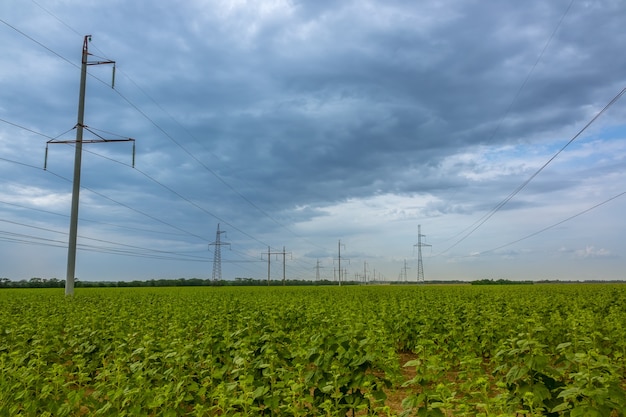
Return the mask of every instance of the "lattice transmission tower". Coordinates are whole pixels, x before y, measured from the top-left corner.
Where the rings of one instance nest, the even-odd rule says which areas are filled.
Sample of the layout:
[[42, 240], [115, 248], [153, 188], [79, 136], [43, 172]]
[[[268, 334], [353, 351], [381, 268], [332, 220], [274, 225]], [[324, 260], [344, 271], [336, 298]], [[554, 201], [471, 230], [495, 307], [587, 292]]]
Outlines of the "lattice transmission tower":
[[424, 283], [424, 274], [423, 267], [422, 252], [421, 247], [430, 247], [433, 245], [423, 243], [421, 238], [426, 236], [421, 233], [421, 225], [418, 225], [418, 243], [413, 246], [417, 247], [418, 253], [418, 257], [417, 280], [418, 283]]
[[230, 246], [230, 243], [222, 242], [221, 239], [221, 234], [227, 233], [224, 231], [220, 231], [220, 225], [218, 222], [215, 242], [209, 243], [209, 250], [211, 246], [215, 246], [214, 255], [213, 265], [212, 278], [213, 283], [220, 282], [222, 278], [221, 267], [221, 246], [226, 245]]

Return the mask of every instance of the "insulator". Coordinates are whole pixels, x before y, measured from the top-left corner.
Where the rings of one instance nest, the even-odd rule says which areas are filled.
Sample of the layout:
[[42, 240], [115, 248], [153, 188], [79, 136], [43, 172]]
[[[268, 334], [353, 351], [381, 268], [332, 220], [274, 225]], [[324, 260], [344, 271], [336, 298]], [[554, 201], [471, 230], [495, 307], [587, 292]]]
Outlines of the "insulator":
[[135, 145], [136, 143], [133, 139], [132, 159], [132, 166], [134, 169], [135, 165]]
[[44, 166], [44, 170], [47, 170], [47, 166], [48, 152], [48, 144], [46, 144], [45, 153]]

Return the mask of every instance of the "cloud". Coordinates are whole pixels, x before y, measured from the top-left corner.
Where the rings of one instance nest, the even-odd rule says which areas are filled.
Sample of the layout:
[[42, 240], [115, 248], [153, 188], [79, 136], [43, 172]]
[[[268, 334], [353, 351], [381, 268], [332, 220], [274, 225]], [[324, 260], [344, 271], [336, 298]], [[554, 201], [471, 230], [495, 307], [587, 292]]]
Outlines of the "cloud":
[[587, 246], [583, 249], [579, 249], [574, 251], [575, 258], [590, 258], [594, 259], [603, 258], [614, 258], [615, 256], [611, 251], [604, 248], [596, 248], [593, 246]]
[[30, 206], [43, 209], [52, 210], [57, 210], [66, 207], [72, 196], [68, 193], [54, 193], [44, 188], [33, 186], [25, 186], [21, 184], [10, 184], [4, 183], [0, 188], [0, 200], [7, 203]]
[[[217, 222], [230, 234], [235, 259], [250, 261], [268, 246], [286, 246], [304, 259], [293, 261], [293, 271], [303, 277], [313, 269], [305, 254], [333, 254], [338, 239], [345, 239], [350, 256], [374, 259], [389, 276], [397, 276], [397, 260], [412, 256], [417, 224], [422, 224], [435, 247], [445, 250], [468, 231], [571, 139], [625, 85], [626, 57], [621, 53], [626, 36], [621, 29], [626, 11], [619, 0], [601, 0], [591, 3], [526, 2], [424, 1], [216, 1], [208, 8], [205, 2], [78, 2], [73, 0], [38, 6], [36, 2], [3, 7], [3, 19], [14, 27], [0, 25], [4, 48], [0, 76], [0, 119], [0, 149], [1, 198], [32, 209], [1, 206], [0, 218], [27, 223], [43, 213], [32, 210], [45, 208], [60, 214], [69, 212], [74, 147], [50, 145], [47, 171], [41, 170], [46, 141], [53, 137], [73, 139], [78, 96], [80, 55], [84, 34], [94, 35], [89, 46], [93, 60], [104, 58], [117, 60], [116, 90], [111, 90], [109, 66], [89, 66], [85, 121], [90, 127], [137, 139], [136, 169], [130, 168], [130, 148], [122, 144], [87, 145], [83, 154], [81, 219], [88, 236], [150, 247], [197, 250], [213, 240]], [[513, 241], [592, 206], [623, 191], [623, 103], [619, 101], [499, 212], [448, 252], [429, 261], [440, 278], [462, 275], [468, 261], [468, 274], [485, 275], [478, 268], [505, 270], [536, 256], [547, 259], [546, 268], [568, 274], [572, 267], [555, 260], [554, 251], [572, 241], [589, 241], [616, 254], [622, 246], [615, 230], [606, 225], [621, 220], [622, 201], [587, 215], [584, 223], [564, 224], [557, 236], [548, 232], [510, 248], [504, 263], [500, 253], [464, 259], [465, 254], [482, 252]], [[183, 262], [165, 267], [129, 258], [107, 274], [146, 270], [145, 275], [166, 270], [197, 274], [203, 268]], [[264, 275], [263, 265], [225, 265], [225, 274]], [[99, 271], [88, 264], [99, 256], [90, 254], [81, 276], [98, 278]], [[613, 264], [606, 264], [606, 274], [619, 275]], [[21, 266], [12, 263], [16, 275], [27, 274]], [[52, 214], [40, 218], [58, 225]]]

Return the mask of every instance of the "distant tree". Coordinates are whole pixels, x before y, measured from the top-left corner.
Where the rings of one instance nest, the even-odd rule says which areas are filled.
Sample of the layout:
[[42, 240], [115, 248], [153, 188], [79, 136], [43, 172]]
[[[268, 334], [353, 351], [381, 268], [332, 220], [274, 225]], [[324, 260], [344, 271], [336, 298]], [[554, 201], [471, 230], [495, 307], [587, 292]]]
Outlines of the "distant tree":
[[46, 281], [46, 287], [51, 288], [55, 288], [64, 287], [65, 283], [65, 281], [62, 281], [56, 278], [52, 278]]
[[30, 287], [34, 287], [36, 288], [43, 287], [44, 281], [42, 278], [36, 277], [32, 277], [28, 282]]
[[499, 279], [495, 281], [492, 279], [483, 279], [479, 280], [471, 281], [471, 285], [524, 285], [533, 284], [533, 281], [515, 281], [504, 279]]

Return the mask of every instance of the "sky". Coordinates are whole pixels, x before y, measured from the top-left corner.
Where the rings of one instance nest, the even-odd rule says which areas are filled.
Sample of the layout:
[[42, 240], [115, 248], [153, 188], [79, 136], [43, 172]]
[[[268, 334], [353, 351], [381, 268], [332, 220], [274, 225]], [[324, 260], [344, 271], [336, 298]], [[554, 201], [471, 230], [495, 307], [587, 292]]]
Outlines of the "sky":
[[489, 1], [469, 0], [264, 0], [112, 1], [80, 0], [5, 0], [0, 5], [0, 275], [16, 281], [33, 277], [65, 279], [66, 273], [82, 48], [88, 34], [89, 63], [116, 61], [114, 89], [111, 64], [88, 65], [83, 139], [135, 139], [134, 167], [132, 141], [83, 144], [76, 277], [85, 281], [119, 281], [173, 278], [213, 278], [218, 223], [222, 279], [268, 279], [268, 251], [271, 280], [283, 279], [283, 256], [287, 279], [337, 279], [340, 254], [343, 279], [417, 280], [420, 248], [425, 280], [613, 280], [626, 278], [626, 246], [624, 218], [626, 203], [626, 97], [612, 101], [626, 86], [626, 5], [620, 0]]

